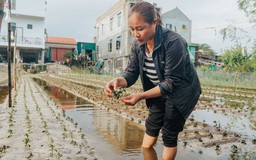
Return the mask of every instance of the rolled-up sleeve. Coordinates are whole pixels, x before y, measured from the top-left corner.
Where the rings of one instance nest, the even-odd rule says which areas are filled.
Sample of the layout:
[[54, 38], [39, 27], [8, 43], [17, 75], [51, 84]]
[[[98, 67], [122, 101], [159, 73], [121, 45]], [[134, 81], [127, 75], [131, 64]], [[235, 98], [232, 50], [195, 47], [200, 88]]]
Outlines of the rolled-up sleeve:
[[181, 38], [177, 38], [174, 40], [169, 42], [166, 47], [165, 60], [165, 66], [164, 81], [158, 84], [162, 95], [164, 97], [169, 96], [173, 91], [173, 90], [174, 87], [178, 87], [181, 83], [181, 82], [185, 75], [185, 65], [187, 49], [185, 44], [184, 43]]
[[136, 49], [136, 45], [137, 44], [133, 43], [129, 57], [128, 65], [124, 72], [123, 76], [127, 82], [127, 87], [129, 87], [134, 84], [137, 80], [139, 75], [139, 67], [138, 50]]

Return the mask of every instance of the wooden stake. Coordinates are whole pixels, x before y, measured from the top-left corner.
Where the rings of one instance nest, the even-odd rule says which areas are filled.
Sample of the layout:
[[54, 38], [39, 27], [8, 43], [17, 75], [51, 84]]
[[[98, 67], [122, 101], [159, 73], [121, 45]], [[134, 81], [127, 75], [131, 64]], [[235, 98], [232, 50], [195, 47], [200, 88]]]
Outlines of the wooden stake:
[[13, 63], [13, 83], [14, 89], [16, 92], [16, 50], [17, 36], [17, 32], [15, 29], [14, 38], [14, 48]]

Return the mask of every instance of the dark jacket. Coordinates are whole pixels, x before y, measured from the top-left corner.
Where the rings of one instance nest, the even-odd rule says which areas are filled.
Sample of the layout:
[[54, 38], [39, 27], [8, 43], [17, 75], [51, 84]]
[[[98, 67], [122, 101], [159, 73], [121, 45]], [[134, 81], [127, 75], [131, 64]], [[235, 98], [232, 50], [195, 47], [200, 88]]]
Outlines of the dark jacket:
[[[162, 96], [158, 99], [164, 100], [167, 105], [171, 103], [181, 112], [185, 119], [190, 115], [196, 104], [201, 93], [201, 89], [199, 80], [197, 74], [193, 65], [191, 62], [187, 48], [187, 44], [183, 38], [178, 34], [166, 29], [159, 25], [156, 28], [156, 33], [154, 39], [154, 50], [152, 55], [153, 59], [160, 83], [158, 84], [160, 88]], [[145, 45], [139, 45], [135, 40], [132, 46], [131, 51], [129, 62], [123, 76], [127, 80], [128, 87], [134, 84], [140, 75], [144, 91], [148, 90], [154, 87], [146, 77], [143, 71], [144, 62], [145, 54]], [[152, 101], [157, 99], [145, 99], [148, 107]]]

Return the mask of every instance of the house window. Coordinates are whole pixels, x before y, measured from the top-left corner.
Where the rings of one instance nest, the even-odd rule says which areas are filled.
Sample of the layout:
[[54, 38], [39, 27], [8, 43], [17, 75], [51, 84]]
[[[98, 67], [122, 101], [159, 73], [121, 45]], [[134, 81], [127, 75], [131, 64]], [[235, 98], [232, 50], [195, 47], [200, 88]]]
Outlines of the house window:
[[11, 23], [11, 27], [12, 31], [15, 31], [16, 29], [16, 23], [12, 22]]
[[121, 26], [121, 22], [122, 18], [121, 15], [121, 11], [118, 15], [117, 13], [117, 27], [120, 27]]
[[114, 30], [113, 29], [113, 18], [111, 18], [110, 21], [110, 31]]
[[166, 28], [170, 29], [171, 31], [172, 29], [172, 24], [166, 24]]
[[97, 37], [99, 37], [99, 27], [97, 27]]
[[102, 36], [104, 32], [104, 25], [102, 23], [102, 29], [101, 27], [102, 32]]
[[111, 52], [112, 52], [112, 39], [111, 39], [108, 44], [108, 51]]
[[116, 45], [116, 50], [119, 50], [121, 47], [121, 36], [119, 36], [118, 38], [117, 36]]
[[12, 10], [16, 10], [16, 0], [11, 0], [11, 8]]
[[33, 25], [31, 24], [27, 24], [27, 29], [33, 29]]
[[182, 29], [186, 29], [186, 25], [182, 25]]

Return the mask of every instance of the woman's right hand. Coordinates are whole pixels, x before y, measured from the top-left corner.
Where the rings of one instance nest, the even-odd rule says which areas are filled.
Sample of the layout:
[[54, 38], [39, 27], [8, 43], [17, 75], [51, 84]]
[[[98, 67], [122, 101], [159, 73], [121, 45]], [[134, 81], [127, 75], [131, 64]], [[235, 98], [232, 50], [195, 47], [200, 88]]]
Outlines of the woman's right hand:
[[112, 80], [107, 83], [104, 89], [105, 94], [109, 97], [113, 96], [112, 95], [112, 91], [117, 90], [118, 86], [118, 79], [116, 78]]

